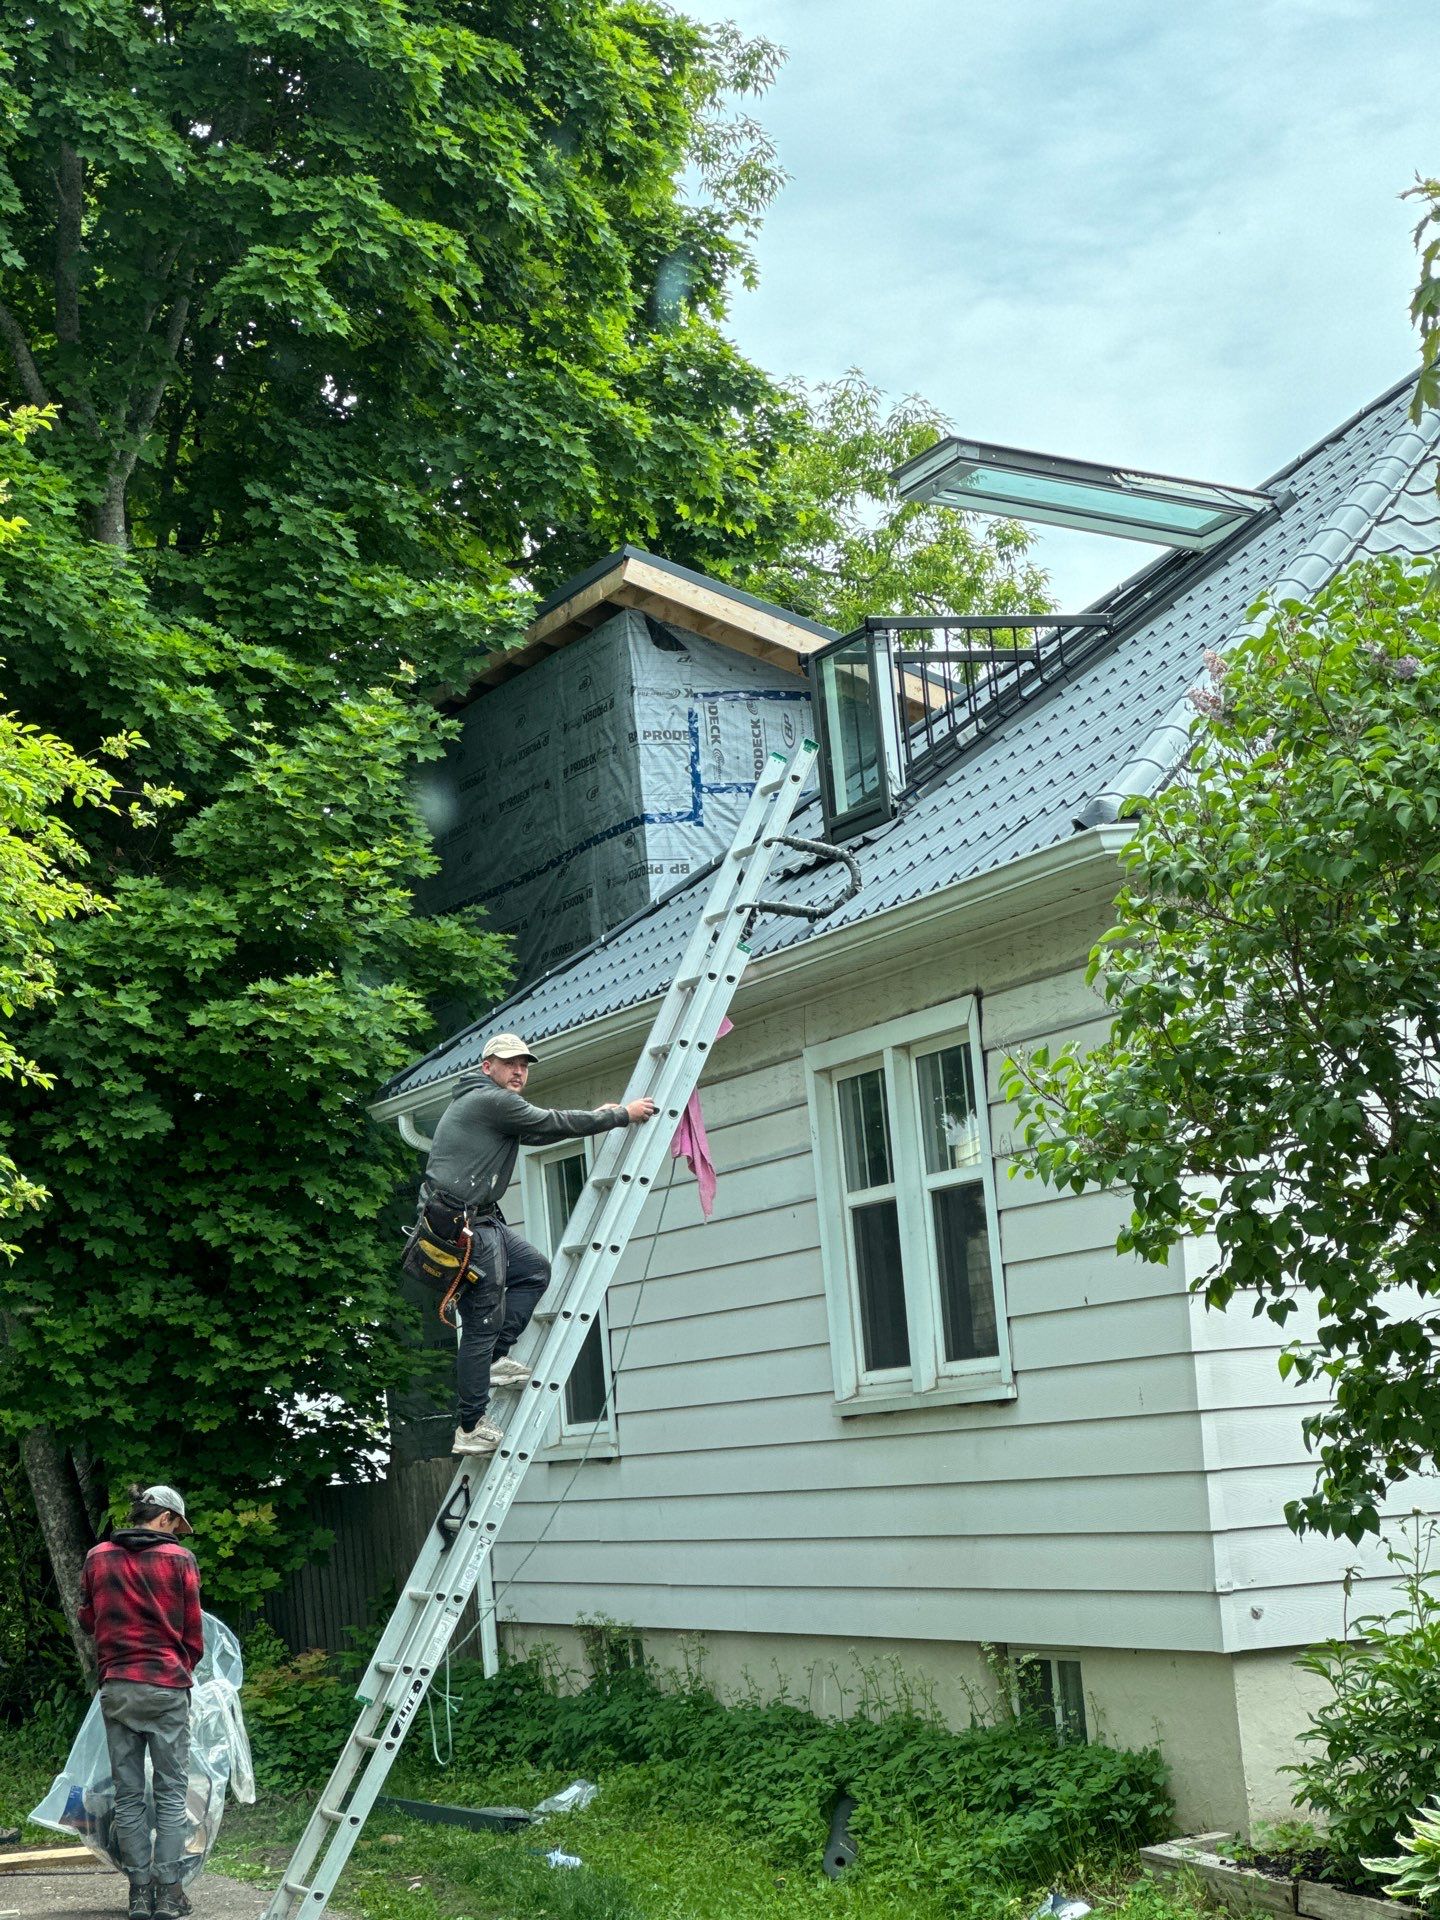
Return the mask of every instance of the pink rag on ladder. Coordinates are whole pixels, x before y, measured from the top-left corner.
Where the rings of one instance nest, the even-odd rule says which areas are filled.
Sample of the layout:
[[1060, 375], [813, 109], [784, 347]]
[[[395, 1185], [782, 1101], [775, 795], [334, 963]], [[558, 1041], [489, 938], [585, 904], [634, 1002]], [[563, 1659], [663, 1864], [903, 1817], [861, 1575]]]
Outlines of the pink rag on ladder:
[[[696, 1177], [702, 1213], [707, 1220], [711, 1216], [717, 1187], [717, 1177], [711, 1158], [698, 1088], [690, 1097], [674, 1138], [671, 1149], [673, 1159], [683, 1157]], [[732, 1030], [734, 1024], [726, 1016], [717, 1032], [716, 1039], [722, 1038]]]

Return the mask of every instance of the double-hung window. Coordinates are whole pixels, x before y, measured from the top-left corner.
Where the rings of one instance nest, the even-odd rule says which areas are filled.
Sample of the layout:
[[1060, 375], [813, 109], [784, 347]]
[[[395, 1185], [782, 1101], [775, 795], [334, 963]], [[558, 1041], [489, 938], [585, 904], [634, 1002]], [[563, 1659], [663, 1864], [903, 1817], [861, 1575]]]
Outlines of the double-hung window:
[[806, 1067], [819, 1182], [821, 1232], [837, 1396], [843, 1413], [915, 1403], [918, 1397], [948, 1400], [1008, 1398], [1012, 1392], [983, 1064], [975, 1002], [967, 998], [808, 1049]]
[[[552, 1445], [563, 1451], [603, 1458], [614, 1454], [617, 1439], [613, 1399], [608, 1317], [603, 1300], [566, 1384]], [[524, 1152], [521, 1161], [521, 1180], [527, 1237], [553, 1260], [563, 1240], [565, 1227], [584, 1186], [589, 1167], [585, 1140], [578, 1140], [558, 1148]]]

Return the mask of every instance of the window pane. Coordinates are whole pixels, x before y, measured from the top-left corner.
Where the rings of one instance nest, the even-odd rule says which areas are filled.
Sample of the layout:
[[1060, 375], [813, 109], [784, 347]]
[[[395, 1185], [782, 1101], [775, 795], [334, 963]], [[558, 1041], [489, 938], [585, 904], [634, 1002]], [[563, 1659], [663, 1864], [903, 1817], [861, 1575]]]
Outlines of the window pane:
[[853, 1208], [850, 1215], [854, 1249], [865, 1371], [908, 1366], [910, 1362], [896, 1202], [889, 1200]]
[[919, 1056], [916, 1062], [926, 1171], [932, 1174], [980, 1164], [981, 1148], [970, 1047], [963, 1044]]
[[1056, 1662], [1059, 1690], [1059, 1728], [1062, 1742], [1085, 1743], [1088, 1739], [1080, 1661], [1061, 1659]]
[[879, 793], [881, 777], [879, 740], [873, 692], [870, 643], [858, 640], [853, 646], [842, 648], [819, 663], [818, 672], [825, 719], [826, 761], [824, 772], [828, 784], [832, 815], [843, 815]]
[[892, 1177], [887, 1103], [882, 1071], [878, 1068], [839, 1081], [838, 1092], [847, 1191], [853, 1192], [888, 1184]]
[[568, 1425], [591, 1425], [603, 1418], [606, 1410], [606, 1366], [599, 1320], [591, 1324], [565, 1389], [565, 1415]]
[[997, 1356], [998, 1342], [984, 1194], [980, 1181], [938, 1189], [931, 1194], [938, 1261], [944, 1355], [947, 1362]]
[[566, 1225], [585, 1183], [585, 1159], [582, 1151], [545, 1163], [543, 1171], [546, 1208], [546, 1228], [551, 1255], [557, 1252], [562, 1242]]
[[1052, 1732], [1056, 1726], [1054, 1690], [1054, 1664], [1049, 1658], [1032, 1654], [1019, 1654], [1014, 1659], [1017, 1688], [1019, 1715], [1023, 1722]]

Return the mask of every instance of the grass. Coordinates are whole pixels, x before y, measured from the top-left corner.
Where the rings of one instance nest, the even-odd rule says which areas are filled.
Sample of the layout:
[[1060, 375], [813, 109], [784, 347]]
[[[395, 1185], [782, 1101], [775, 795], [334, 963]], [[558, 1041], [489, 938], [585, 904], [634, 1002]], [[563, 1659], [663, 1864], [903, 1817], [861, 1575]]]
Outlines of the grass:
[[[962, 1908], [939, 1892], [897, 1889], [859, 1868], [833, 1883], [818, 1870], [778, 1872], [770, 1859], [761, 1811], [751, 1838], [677, 1818], [652, 1805], [646, 1767], [627, 1767], [610, 1774], [589, 1809], [548, 1819], [542, 1828], [498, 1835], [429, 1825], [380, 1810], [372, 1816], [340, 1883], [335, 1904], [358, 1920], [899, 1920], [951, 1920]], [[267, 1798], [251, 1809], [230, 1807], [211, 1865], [236, 1877], [273, 1882], [308, 1818], [311, 1801]], [[482, 1776], [410, 1766], [393, 1783], [398, 1797], [431, 1798], [466, 1805], [531, 1805], [568, 1782], [560, 1775], [520, 1767]], [[1107, 1920], [1195, 1920], [1204, 1909], [1199, 1890], [1162, 1887], [1113, 1864], [1076, 1873], [1066, 1891], [1083, 1889]], [[984, 1907], [989, 1920], [1027, 1920], [1048, 1889], [1028, 1889]], [[542, 1856], [552, 1846], [583, 1859], [581, 1869], [550, 1868]]]
[[[335, 1906], [356, 1920], [902, 1920], [950, 1920], [961, 1909], [943, 1894], [916, 1887], [902, 1892], [860, 1867], [833, 1884], [818, 1869], [778, 1872], [769, 1857], [762, 1806], [748, 1837], [669, 1814], [655, 1804], [646, 1766], [615, 1768], [590, 1808], [508, 1835], [429, 1825], [379, 1810], [371, 1817], [340, 1883]], [[264, 1794], [253, 1808], [229, 1804], [210, 1870], [272, 1887], [308, 1818], [313, 1799]], [[391, 1782], [395, 1795], [471, 1805], [531, 1805], [569, 1782], [561, 1773], [521, 1767], [479, 1774], [406, 1756]], [[0, 1732], [0, 1824], [18, 1825], [47, 1788], [64, 1754], [69, 1730], [57, 1725]], [[1196, 1920], [1202, 1908], [1196, 1892], [1159, 1886], [1112, 1867], [1077, 1871], [1066, 1891], [1084, 1890], [1104, 1920]], [[1025, 1890], [986, 1905], [987, 1920], [1026, 1920], [1046, 1889]], [[582, 1857], [581, 1869], [551, 1868], [543, 1857], [550, 1847]], [[26, 1842], [52, 1839], [46, 1830], [29, 1827]]]

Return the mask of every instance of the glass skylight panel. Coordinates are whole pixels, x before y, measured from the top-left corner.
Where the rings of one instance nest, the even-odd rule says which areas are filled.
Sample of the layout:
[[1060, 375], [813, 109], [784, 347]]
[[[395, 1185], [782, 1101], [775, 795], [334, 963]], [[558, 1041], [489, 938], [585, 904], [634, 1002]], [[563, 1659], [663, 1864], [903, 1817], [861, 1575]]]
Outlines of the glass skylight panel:
[[894, 480], [901, 497], [1198, 551], [1206, 551], [1273, 503], [1264, 493], [1055, 458], [1026, 451], [948, 438], [895, 470]]

